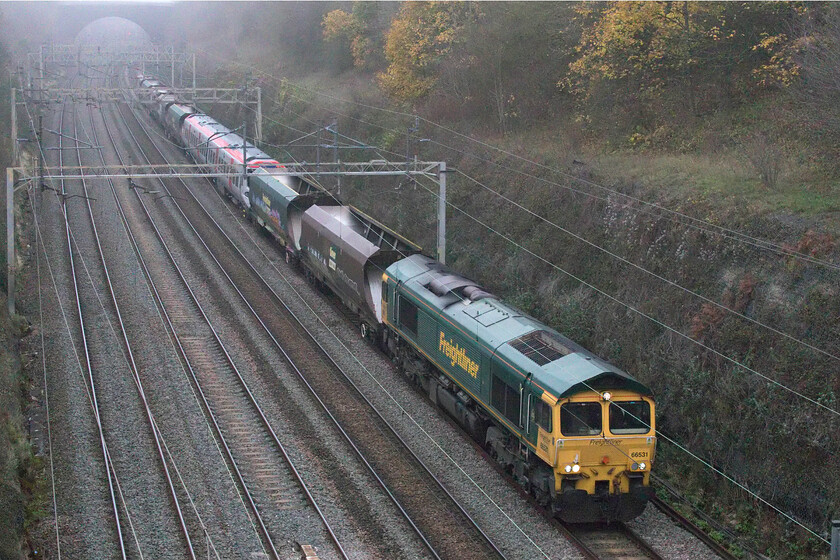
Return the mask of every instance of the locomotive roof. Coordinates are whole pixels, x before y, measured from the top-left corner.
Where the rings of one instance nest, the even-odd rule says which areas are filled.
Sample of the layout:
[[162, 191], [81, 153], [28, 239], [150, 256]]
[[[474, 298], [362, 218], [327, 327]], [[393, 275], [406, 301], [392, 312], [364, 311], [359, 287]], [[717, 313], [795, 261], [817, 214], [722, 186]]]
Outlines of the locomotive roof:
[[650, 396], [651, 390], [615, 366], [599, 358], [578, 344], [515, 308], [509, 306], [483, 290], [472, 281], [454, 273], [438, 262], [424, 255], [414, 255], [390, 265], [386, 272], [393, 280], [400, 282], [417, 297], [441, 314], [448, 322], [506, 362], [524, 377], [530, 373], [534, 383], [558, 398], [591, 391], [626, 389]]

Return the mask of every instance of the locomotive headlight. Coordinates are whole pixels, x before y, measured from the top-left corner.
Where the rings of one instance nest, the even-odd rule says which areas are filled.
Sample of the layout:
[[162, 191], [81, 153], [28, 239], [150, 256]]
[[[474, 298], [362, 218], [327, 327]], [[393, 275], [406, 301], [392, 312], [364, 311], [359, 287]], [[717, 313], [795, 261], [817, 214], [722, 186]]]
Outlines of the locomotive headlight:
[[646, 468], [646, 464], [644, 462], [640, 462], [638, 466], [639, 466], [639, 470], [645, 470]]
[[566, 465], [564, 469], [565, 472], [567, 473], [571, 473], [572, 469], [572, 466], [570, 465]]
[[638, 470], [640, 465], [639, 464], [634, 462], [631, 466], [631, 470]]
[[572, 465], [571, 469], [573, 473], [578, 473], [580, 470], [580, 466], [579, 464], [576, 464]]
[[602, 395], [603, 400], [606, 401], [610, 401], [612, 396], [610, 392], [604, 392]]

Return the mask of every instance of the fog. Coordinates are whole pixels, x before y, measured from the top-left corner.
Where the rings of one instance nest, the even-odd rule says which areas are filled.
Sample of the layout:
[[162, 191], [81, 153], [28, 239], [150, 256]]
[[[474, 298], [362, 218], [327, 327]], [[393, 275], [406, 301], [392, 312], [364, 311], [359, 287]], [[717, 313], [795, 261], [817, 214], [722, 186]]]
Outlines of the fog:
[[[321, 35], [321, 19], [326, 11], [340, 7], [344, 3], [312, 2], [188, 2], [159, 3], [16, 2], [2, 4], [0, 24], [2, 39], [8, 49], [19, 56], [38, 51], [41, 44], [51, 42], [71, 44], [85, 27], [101, 18], [118, 17], [134, 22], [147, 32], [152, 41], [160, 45], [173, 45], [177, 49], [193, 48], [214, 53], [221, 59], [235, 59], [267, 64], [275, 69], [281, 66], [290, 69], [317, 66], [329, 60]], [[107, 42], [109, 36], [107, 31], [101, 30], [96, 40]]]

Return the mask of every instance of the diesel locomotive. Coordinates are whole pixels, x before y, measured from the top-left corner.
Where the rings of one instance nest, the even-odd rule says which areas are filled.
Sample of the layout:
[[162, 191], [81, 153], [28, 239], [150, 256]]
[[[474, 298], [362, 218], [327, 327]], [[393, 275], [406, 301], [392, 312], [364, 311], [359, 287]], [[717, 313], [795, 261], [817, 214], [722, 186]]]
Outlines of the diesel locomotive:
[[485, 289], [422, 253], [420, 247], [306, 179], [277, 173], [282, 164], [209, 116], [180, 101], [159, 81], [137, 73], [141, 99], [151, 99], [151, 113], [196, 162], [212, 170], [241, 174], [234, 178], [216, 178], [217, 187], [241, 207], [284, 248], [287, 262], [301, 267], [308, 279], [328, 287], [357, 315], [361, 334], [388, 354], [405, 375], [487, 449], [490, 455], [540, 502], [562, 520], [573, 522], [627, 521], [642, 513], [651, 495], [650, 475], [655, 456], [655, 405], [650, 389], [613, 365], [609, 364], [549, 327], [501, 301]]

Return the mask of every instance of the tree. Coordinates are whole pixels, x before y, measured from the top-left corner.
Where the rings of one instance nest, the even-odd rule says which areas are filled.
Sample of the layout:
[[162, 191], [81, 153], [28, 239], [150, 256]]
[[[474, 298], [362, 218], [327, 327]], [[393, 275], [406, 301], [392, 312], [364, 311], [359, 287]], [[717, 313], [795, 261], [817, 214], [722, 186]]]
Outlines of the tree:
[[384, 32], [395, 9], [393, 3], [375, 2], [354, 2], [351, 14], [340, 9], [330, 11], [324, 17], [322, 24], [324, 38], [329, 41], [344, 41], [352, 54], [355, 67], [368, 70], [382, 68], [385, 61], [383, 54], [384, 44]]
[[684, 2], [617, 2], [595, 7], [586, 4], [579, 8], [579, 16], [592, 22], [586, 26], [578, 48], [579, 56], [571, 65], [569, 75], [558, 84], [578, 96], [584, 117], [589, 120], [620, 116], [618, 120], [631, 129], [651, 129], [665, 120], [676, 122], [685, 118], [714, 111], [728, 104], [742, 101], [765, 89], [779, 84], [777, 80], [767, 78], [771, 75], [793, 79], [795, 73], [783, 53], [791, 40], [786, 33], [803, 13], [803, 8], [795, 3]]
[[475, 18], [466, 23], [461, 33], [462, 38], [439, 67], [439, 85], [434, 95], [459, 106], [463, 116], [492, 120], [500, 132], [504, 133], [519, 125], [526, 125], [552, 118], [558, 112], [557, 95], [553, 77], [567, 69], [579, 37], [572, 4], [559, 2], [501, 2], [479, 4]]
[[825, 5], [824, 12], [815, 12], [804, 18], [797, 47], [792, 55], [798, 67], [799, 79], [793, 86], [793, 98], [796, 102], [797, 116], [803, 121], [804, 127], [810, 134], [812, 157], [821, 159], [836, 171], [840, 171], [840, 112], [840, 7], [836, 4], [830, 3]]
[[475, 7], [467, 3], [443, 2], [407, 2], [402, 5], [386, 36], [385, 45], [385, 54], [388, 64], [386, 71], [378, 74], [379, 83], [388, 95], [403, 101], [414, 101], [429, 93], [437, 81], [436, 72], [440, 63], [460, 40], [464, 23], [474, 17]]

